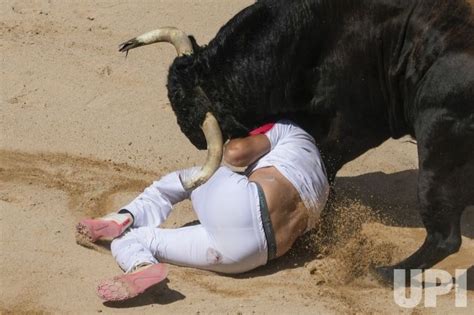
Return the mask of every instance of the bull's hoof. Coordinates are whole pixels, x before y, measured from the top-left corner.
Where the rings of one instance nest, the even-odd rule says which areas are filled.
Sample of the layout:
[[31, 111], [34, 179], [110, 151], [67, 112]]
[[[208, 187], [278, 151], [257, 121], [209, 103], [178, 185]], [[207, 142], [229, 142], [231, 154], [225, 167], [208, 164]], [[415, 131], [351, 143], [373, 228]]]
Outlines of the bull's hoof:
[[391, 286], [393, 285], [394, 277], [394, 271], [393, 267], [389, 266], [382, 266], [380, 267], [376, 267], [373, 271], [374, 274], [376, 279], [382, 284], [387, 286]]

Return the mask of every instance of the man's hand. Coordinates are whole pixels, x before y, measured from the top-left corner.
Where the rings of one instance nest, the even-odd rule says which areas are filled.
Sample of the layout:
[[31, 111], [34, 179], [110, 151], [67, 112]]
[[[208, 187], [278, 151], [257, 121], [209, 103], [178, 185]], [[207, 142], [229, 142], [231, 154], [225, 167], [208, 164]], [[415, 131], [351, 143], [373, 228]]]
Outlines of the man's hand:
[[235, 167], [243, 167], [247, 166], [251, 164], [270, 151], [271, 145], [266, 135], [262, 134], [258, 134], [260, 135], [251, 136], [243, 138], [239, 138], [230, 140], [226, 145], [224, 151], [224, 161], [229, 164]]

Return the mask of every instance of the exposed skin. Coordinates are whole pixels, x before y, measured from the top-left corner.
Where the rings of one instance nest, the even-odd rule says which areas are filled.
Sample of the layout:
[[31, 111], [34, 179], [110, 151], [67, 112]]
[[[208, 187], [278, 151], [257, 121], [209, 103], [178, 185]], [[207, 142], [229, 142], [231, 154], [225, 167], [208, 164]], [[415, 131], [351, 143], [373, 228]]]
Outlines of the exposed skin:
[[[265, 167], [252, 172], [249, 177], [250, 181], [259, 183], [264, 191], [275, 236], [277, 247], [276, 258], [284, 255], [291, 247], [297, 238], [302, 235], [307, 225], [308, 218], [309, 214], [300, 197], [298, 192], [288, 180], [274, 167]], [[224, 150], [224, 161], [229, 164], [236, 167], [243, 167], [251, 164], [261, 157], [269, 152], [271, 147], [269, 140], [265, 135], [258, 135], [230, 140], [227, 144]]]

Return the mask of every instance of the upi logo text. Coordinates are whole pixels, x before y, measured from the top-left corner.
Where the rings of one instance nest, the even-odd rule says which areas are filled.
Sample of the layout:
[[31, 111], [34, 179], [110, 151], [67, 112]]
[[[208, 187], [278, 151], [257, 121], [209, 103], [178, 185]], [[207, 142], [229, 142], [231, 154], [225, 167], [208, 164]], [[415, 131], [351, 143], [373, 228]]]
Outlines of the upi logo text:
[[454, 307], [467, 307], [467, 269], [456, 269], [454, 279], [451, 274], [446, 271], [437, 269], [428, 269], [423, 272], [419, 269], [410, 270], [410, 283], [407, 287], [406, 271], [402, 269], [398, 269], [394, 271], [394, 297], [395, 303], [401, 307], [408, 308], [413, 308], [417, 306], [421, 303], [424, 290], [424, 307], [437, 307], [437, 297], [443, 295], [447, 294], [454, 288], [455, 296]]

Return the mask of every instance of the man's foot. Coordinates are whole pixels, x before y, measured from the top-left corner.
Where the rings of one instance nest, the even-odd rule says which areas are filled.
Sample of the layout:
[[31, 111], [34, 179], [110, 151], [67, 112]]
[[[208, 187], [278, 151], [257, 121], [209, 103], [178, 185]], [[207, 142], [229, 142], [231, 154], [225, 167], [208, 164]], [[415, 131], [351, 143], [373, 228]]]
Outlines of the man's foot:
[[98, 286], [97, 293], [100, 298], [106, 301], [123, 301], [134, 297], [142, 293], [147, 289], [157, 284], [167, 278], [168, 270], [167, 266], [161, 263], [145, 266], [132, 273], [121, 275], [108, 280], [102, 281]]
[[133, 219], [131, 215], [127, 213], [112, 213], [104, 217], [93, 219], [82, 219], [76, 226], [76, 241], [81, 244], [85, 240], [90, 242], [94, 242], [100, 239], [113, 239], [119, 236], [133, 223]]

